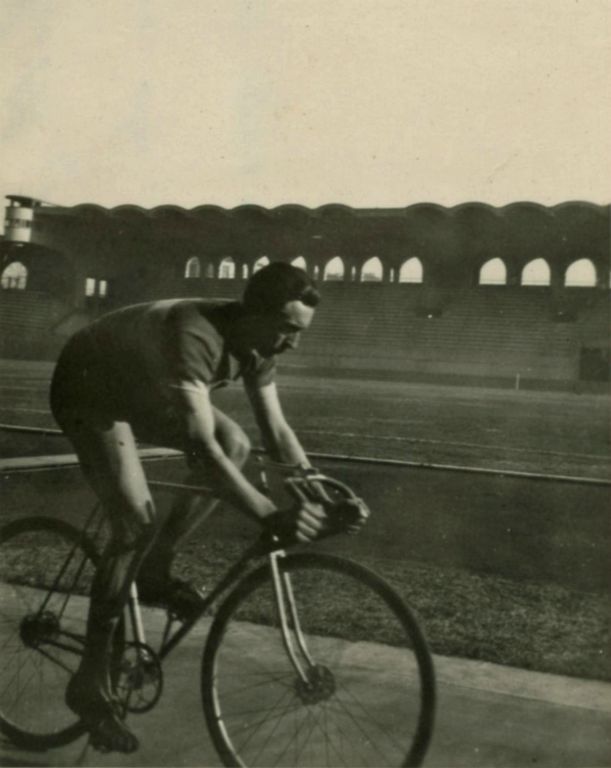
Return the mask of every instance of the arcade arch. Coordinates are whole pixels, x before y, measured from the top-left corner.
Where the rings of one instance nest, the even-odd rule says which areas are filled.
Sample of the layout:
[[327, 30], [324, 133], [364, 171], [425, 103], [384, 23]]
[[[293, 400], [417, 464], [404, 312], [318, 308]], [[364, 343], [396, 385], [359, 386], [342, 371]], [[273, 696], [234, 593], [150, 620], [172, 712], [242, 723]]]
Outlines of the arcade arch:
[[550, 268], [546, 260], [542, 258], [537, 258], [527, 263], [522, 270], [520, 284], [524, 286], [549, 286], [551, 281], [551, 275]]
[[323, 281], [340, 281], [344, 279], [345, 272], [344, 263], [340, 256], [335, 256], [329, 260], [325, 266], [323, 274]]
[[201, 266], [199, 258], [194, 256], [188, 259], [185, 266], [185, 270], [184, 275], [186, 279], [196, 279], [200, 278], [201, 274]]
[[399, 270], [399, 283], [423, 283], [423, 268], [422, 263], [418, 257], [412, 257], [404, 261]]
[[504, 261], [500, 258], [496, 257], [488, 260], [480, 267], [478, 283], [480, 285], [505, 285], [507, 282], [507, 270]]
[[234, 259], [229, 256], [224, 258], [223, 258], [219, 265], [219, 269], [218, 274], [219, 279], [234, 279], [236, 272], [236, 267]]
[[269, 265], [270, 261], [266, 255], [263, 255], [255, 261], [254, 265], [252, 270], [253, 274], [265, 266]]
[[380, 259], [376, 256], [369, 258], [362, 266], [360, 278], [362, 282], [380, 282], [383, 278], [383, 267]]
[[567, 287], [595, 287], [597, 283], [596, 269], [592, 261], [587, 258], [582, 258], [570, 264], [566, 270], [563, 284]]
[[2, 289], [13, 290], [25, 290], [27, 283], [28, 271], [25, 265], [21, 262], [17, 261], [13, 261], [3, 270], [1, 278], [1, 285]]
[[302, 256], [298, 256], [291, 261], [291, 265], [296, 267], [305, 271], [307, 271], [307, 264], [305, 258]]

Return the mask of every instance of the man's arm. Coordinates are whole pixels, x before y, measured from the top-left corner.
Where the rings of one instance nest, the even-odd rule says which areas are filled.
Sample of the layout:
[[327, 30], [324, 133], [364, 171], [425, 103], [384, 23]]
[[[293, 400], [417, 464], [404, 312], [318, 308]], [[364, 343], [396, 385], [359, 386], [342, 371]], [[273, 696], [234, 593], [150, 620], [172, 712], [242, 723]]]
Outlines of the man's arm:
[[260, 387], [248, 384], [245, 388], [252, 406], [255, 417], [257, 421], [265, 448], [271, 457], [276, 461], [307, 467], [311, 466], [296, 435], [288, 423], [283, 413], [275, 383], [271, 382]]
[[[293, 465], [306, 469], [312, 467], [296, 435], [288, 423], [283, 413], [275, 383], [272, 382], [259, 387], [252, 385], [245, 385], [256, 418], [259, 426], [266, 450], [274, 460]], [[331, 502], [324, 485], [312, 481], [309, 486], [314, 489], [320, 497], [317, 501], [325, 500]], [[318, 502], [314, 502], [319, 519], [325, 521], [321, 530], [326, 527], [327, 521], [326, 514]], [[362, 521], [354, 526], [354, 532], [361, 527]]]
[[[187, 435], [187, 450], [192, 463], [201, 465], [202, 469], [211, 480], [214, 490], [240, 510], [260, 520], [276, 515], [278, 511], [272, 501], [256, 489], [226, 455], [215, 436], [215, 420], [207, 389], [204, 384], [187, 381], [173, 387], [179, 408], [184, 418]], [[325, 514], [319, 506], [304, 499], [302, 503], [291, 510], [285, 510], [282, 514], [286, 531], [298, 541], [307, 543], [317, 537], [324, 525]]]
[[184, 420], [187, 437], [187, 451], [191, 462], [201, 466], [216, 492], [244, 512], [257, 518], [262, 519], [274, 513], [276, 508], [269, 498], [260, 493], [226, 455], [215, 436], [215, 419], [207, 388], [203, 383], [181, 382], [173, 387], [178, 408]]

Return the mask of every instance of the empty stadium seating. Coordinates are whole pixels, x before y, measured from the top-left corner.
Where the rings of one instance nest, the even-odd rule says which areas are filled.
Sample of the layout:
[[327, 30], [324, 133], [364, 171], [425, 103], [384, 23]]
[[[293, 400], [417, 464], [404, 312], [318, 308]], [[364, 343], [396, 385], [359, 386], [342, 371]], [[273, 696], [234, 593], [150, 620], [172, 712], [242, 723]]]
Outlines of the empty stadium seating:
[[[312, 327], [304, 337], [296, 360], [301, 366], [331, 367], [451, 376], [476, 376], [489, 378], [571, 380], [577, 376], [582, 329], [588, 318], [585, 309], [575, 323], [558, 322], [554, 312], [554, 302], [549, 289], [510, 287], [482, 287], [457, 290], [442, 297], [431, 297], [422, 286], [339, 284], [324, 284], [324, 298]], [[605, 296], [587, 311], [600, 313]], [[600, 319], [594, 318], [593, 325], [599, 329]]]
[[[325, 282], [320, 285], [323, 297], [310, 330], [303, 335], [299, 349], [283, 359], [283, 367], [332, 371], [344, 370], [409, 379], [501, 383], [547, 382], [553, 385], [569, 385], [579, 379], [582, 348], [604, 348], [608, 343], [609, 309], [607, 293], [591, 289], [578, 289], [559, 298], [548, 288], [513, 286], [483, 286], [432, 291], [422, 284]], [[2, 291], [0, 306], [0, 356], [53, 360], [66, 337], [110, 306], [104, 305], [75, 310], [41, 291]], [[175, 295], [233, 299], [241, 296], [245, 280], [184, 280]]]
[[36, 359], [44, 359], [54, 355], [60, 348], [62, 340], [53, 334], [53, 328], [69, 310], [65, 303], [42, 291], [22, 290], [3, 290], [0, 294], [0, 356], [7, 358]]

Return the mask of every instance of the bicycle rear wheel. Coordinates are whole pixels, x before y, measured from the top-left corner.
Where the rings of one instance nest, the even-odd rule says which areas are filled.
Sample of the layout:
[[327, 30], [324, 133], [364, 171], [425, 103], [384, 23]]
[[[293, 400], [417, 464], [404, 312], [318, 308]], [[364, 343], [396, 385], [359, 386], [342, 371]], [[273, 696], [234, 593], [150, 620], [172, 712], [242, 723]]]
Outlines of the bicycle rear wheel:
[[203, 656], [202, 687], [204, 710], [211, 736], [225, 766], [413, 766], [421, 764], [430, 739], [434, 720], [435, 690], [432, 660], [423, 635], [410, 609], [381, 578], [358, 564], [329, 555], [304, 553], [279, 558], [280, 573], [289, 574], [308, 658], [299, 652], [305, 679], [296, 670], [287, 653], [280, 628], [270, 567], [265, 565], [245, 577], [222, 604], [212, 626]]
[[93, 545], [76, 529], [63, 521], [47, 518], [29, 518], [8, 523], [0, 531], [0, 729], [12, 742], [30, 749], [44, 749], [69, 743], [85, 730], [79, 719], [65, 704], [64, 697], [66, 684], [80, 662], [89, 603], [88, 596], [97, 558]]

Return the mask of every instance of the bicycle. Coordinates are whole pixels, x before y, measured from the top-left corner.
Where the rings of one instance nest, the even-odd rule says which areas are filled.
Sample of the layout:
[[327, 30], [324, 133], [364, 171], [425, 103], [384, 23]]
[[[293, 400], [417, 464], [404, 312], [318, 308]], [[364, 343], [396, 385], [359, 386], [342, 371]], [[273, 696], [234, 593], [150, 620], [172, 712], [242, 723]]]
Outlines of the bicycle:
[[[351, 560], [322, 552], [288, 551], [286, 544], [264, 533], [233, 563], [203, 599], [198, 614], [184, 620], [167, 610], [158, 649], [148, 644], [135, 582], [118, 632], [112, 677], [125, 714], [151, 711], [163, 693], [163, 662], [199, 621], [211, 621], [203, 651], [200, 680], [204, 716], [214, 746], [225, 766], [421, 765], [432, 734], [435, 706], [434, 666], [425, 638], [411, 609], [380, 576]], [[62, 746], [84, 734], [85, 726], [64, 704], [65, 687], [82, 654], [89, 587], [104, 529], [104, 516], [96, 504], [83, 531], [55, 518], [33, 517], [10, 522], [0, 530], [0, 591], [2, 666], [0, 682], [0, 729], [15, 745], [39, 751]], [[286, 477], [283, 485], [298, 495], [324, 493], [328, 510], [339, 509], [341, 500], [356, 498], [348, 486], [321, 473]], [[150, 485], [162, 490], [201, 493], [205, 488], [150, 480]], [[208, 612], [223, 597], [212, 617]]]

